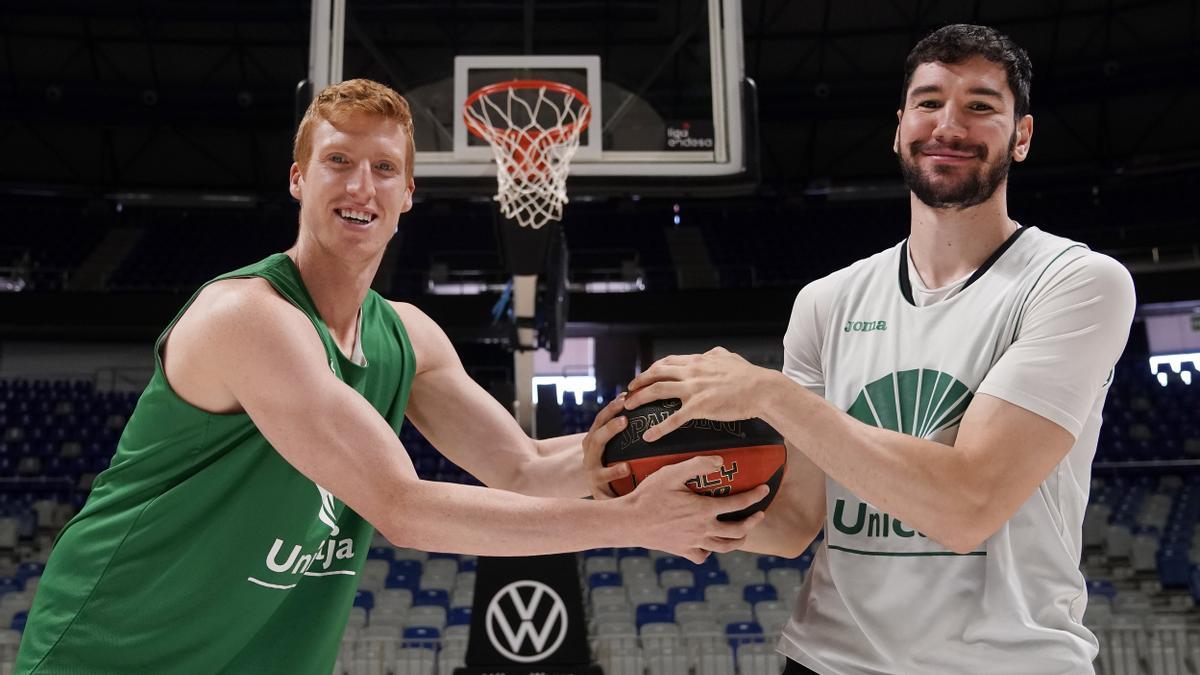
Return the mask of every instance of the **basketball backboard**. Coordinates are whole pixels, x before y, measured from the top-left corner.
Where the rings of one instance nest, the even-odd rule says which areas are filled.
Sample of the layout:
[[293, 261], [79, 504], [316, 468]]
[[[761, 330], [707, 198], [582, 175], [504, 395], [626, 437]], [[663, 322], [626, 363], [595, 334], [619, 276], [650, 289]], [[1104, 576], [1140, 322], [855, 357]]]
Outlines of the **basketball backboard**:
[[[738, 180], [747, 170], [746, 115], [740, 0], [687, 0], [557, 1], [433, 0], [398, 2], [363, 0], [317, 0], [335, 4], [343, 1], [345, 13], [340, 71], [331, 73], [332, 81], [363, 76], [385, 82], [404, 94], [413, 107], [417, 153], [415, 174], [422, 188], [485, 186], [495, 177], [495, 164], [485, 143], [468, 133], [462, 121], [462, 103], [471, 90], [512, 78], [562, 81], [584, 92], [593, 107], [592, 123], [571, 166], [572, 183], [602, 185], [677, 184], [704, 178]], [[339, 21], [329, 22], [331, 44], [336, 47]], [[319, 43], [314, 23], [314, 46]]]

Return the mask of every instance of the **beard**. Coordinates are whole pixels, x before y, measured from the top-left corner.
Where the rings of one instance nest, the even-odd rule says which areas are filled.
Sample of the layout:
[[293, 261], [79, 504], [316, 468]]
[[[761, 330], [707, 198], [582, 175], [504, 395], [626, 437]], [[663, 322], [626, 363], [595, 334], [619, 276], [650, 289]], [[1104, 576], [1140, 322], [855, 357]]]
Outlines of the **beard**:
[[[921, 202], [932, 208], [941, 209], [953, 208], [961, 210], [980, 204], [988, 200], [1006, 179], [1012, 162], [1012, 154], [1017, 138], [1015, 130], [1005, 153], [989, 164], [987, 147], [981, 144], [975, 145], [957, 142], [944, 147], [956, 151], [973, 151], [984, 164], [980, 170], [974, 171], [956, 183], [935, 185], [931, 175], [922, 171], [915, 159], [930, 142], [914, 142], [910, 144], [908, 157], [901, 151], [898, 155], [901, 170], [906, 186]], [[932, 171], [939, 175], [947, 175], [963, 168], [937, 165]]]

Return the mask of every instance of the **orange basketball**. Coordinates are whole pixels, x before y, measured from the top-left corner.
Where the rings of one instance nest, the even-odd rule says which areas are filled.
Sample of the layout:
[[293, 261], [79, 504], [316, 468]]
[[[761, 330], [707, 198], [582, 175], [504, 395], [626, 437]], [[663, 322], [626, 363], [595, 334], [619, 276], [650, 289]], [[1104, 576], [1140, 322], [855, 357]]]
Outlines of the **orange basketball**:
[[610, 484], [618, 495], [628, 494], [643, 480], [659, 468], [697, 456], [720, 455], [724, 464], [716, 471], [689, 479], [686, 484], [696, 493], [717, 496], [741, 493], [765, 483], [771, 488], [769, 494], [750, 508], [719, 515], [720, 520], [740, 520], [767, 507], [778, 491], [786, 467], [786, 449], [781, 435], [762, 420], [757, 418], [728, 422], [699, 419], [690, 420], [678, 429], [651, 443], [642, 440], [645, 431], [664, 420], [681, 407], [679, 399], [666, 399], [621, 412], [629, 421], [624, 430], [606, 444], [601, 460], [605, 466], [626, 461], [631, 469], [631, 475]]

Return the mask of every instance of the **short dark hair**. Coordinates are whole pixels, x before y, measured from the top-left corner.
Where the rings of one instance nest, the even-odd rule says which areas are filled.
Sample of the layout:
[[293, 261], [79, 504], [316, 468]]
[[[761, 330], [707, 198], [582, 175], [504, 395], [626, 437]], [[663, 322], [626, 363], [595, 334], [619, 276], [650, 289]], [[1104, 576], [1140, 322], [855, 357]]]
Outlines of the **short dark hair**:
[[1005, 68], [1008, 84], [1014, 95], [1015, 101], [1014, 116], [1018, 120], [1029, 113], [1032, 66], [1027, 53], [1007, 36], [990, 27], [966, 24], [951, 24], [936, 30], [917, 43], [908, 55], [905, 64], [905, 75], [901, 103], [903, 109], [913, 74], [919, 65], [935, 62], [956, 64], [978, 55]]

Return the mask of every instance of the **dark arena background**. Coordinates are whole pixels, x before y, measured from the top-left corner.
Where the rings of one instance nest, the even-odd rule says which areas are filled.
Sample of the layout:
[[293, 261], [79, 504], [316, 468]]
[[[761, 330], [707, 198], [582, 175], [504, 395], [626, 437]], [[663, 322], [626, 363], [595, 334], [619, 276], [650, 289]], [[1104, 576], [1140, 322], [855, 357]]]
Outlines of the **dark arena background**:
[[[1083, 535], [1089, 598], [1085, 621], [1101, 639], [1097, 671], [1106, 675], [1200, 674], [1200, 295], [1200, 4], [1193, 0], [844, 0], [243, 0], [107, 2], [45, 0], [0, 3], [0, 425], [0, 672], [9, 673], [53, 537], [87, 499], [93, 479], [108, 466], [123, 427], [154, 367], [152, 342], [202, 282], [293, 244], [299, 208], [286, 191], [292, 136], [315, 85], [359, 76], [383, 81], [412, 100], [417, 127], [416, 202], [385, 257], [374, 286], [385, 296], [417, 304], [448, 332], [471, 375], [507, 407], [518, 400], [539, 437], [586, 430], [599, 407], [657, 358], [724, 346], [757, 364], [778, 368], [791, 304], [802, 285], [898, 242], [908, 233], [908, 196], [891, 150], [906, 53], [919, 38], [947, 22], [983, 23], [1010, 34], [1032, 56], [1035, 131], [1030, 160], [1012, 168], [1008, 199], [1011, 217], [1112, 255], [1133, 273], [1140, 308], [1107, 401]], [[584, 551], [576, 559], [591, 658], [612, 675], [769, 675], [782, 667], [773, 647], [812, 559], [718, 554], [700, 566], [643, 548]], [[586, 93], [604, 106], [573, 166], [561, 226], [565, 247], [553, 246], [540, 270], [532, 319], [513, 309], [512, 259], [523, 246], [497, 208], [491, 156], [454, 126], [462, 113], [456, 91], [506, 67], [585, 80], [599, 65]], [[477, 563], [473, 557], [397, 549], [378, 536], [366, 562], [336, 674], [451, 675], [467, 655]], [[422, 478], [477, 482], [407, 426], [401, 437]], [[453, 64], [465, 56], [484, 57], [477, 74]], [[539, 350], [514, 354], [533, 326]], [[518, 56], [562, 57], [529, 67]]]

